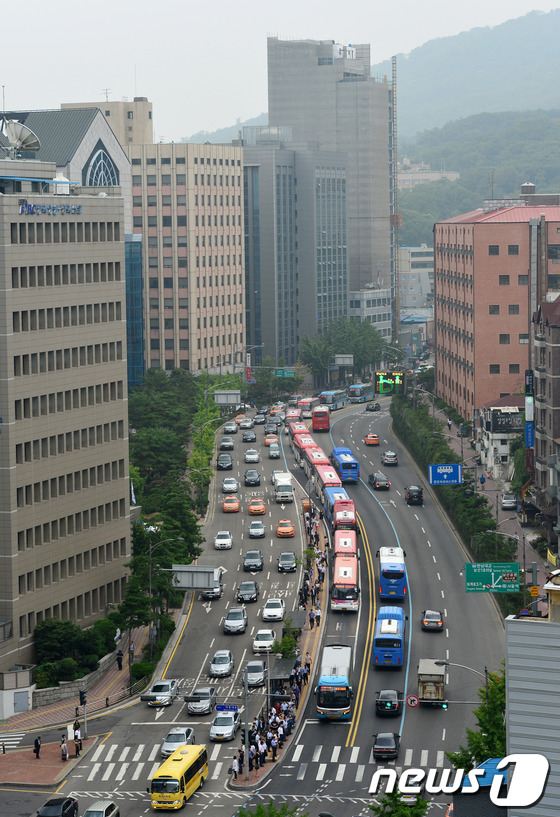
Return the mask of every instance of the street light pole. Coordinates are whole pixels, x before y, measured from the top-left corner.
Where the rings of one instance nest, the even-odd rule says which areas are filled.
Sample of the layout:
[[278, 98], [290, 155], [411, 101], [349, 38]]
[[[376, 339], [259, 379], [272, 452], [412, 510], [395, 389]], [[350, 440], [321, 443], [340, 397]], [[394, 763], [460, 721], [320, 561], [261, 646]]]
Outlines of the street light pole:
[[486, 665], [484, 669], [484, 673], [477, 670], [466, 665], [450, 662], [446, 660], [435, 660], [435, 664], [439, 666], [453, 666], [468, 670], [481, 677], [485, 679], [485, 698], [486, 704], [488, 707], [488, 670]]
[[161, 545], [171, 542], [178, 541], [185, 542], [184, 538], [180, 537], [176, 537], [153, 543], [150, 542], [148, 550], [149, 562], [149, 592], [150, 614], [150, 630], [149, 634], [150, 654], [150, 658], [152, 657], [153, 647], [153, 629], [152, 625], [153, 621], [152, 586], [152, 551]]

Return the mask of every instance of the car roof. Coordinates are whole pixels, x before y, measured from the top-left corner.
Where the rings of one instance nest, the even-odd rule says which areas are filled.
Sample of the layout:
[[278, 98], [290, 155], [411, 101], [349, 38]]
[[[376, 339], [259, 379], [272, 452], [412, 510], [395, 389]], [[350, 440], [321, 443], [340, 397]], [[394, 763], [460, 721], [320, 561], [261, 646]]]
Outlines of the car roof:
[[220, 649], [215, 651], [213, 658], [226, 655], [228, 656], [232, 656], [232, 654], [230, 650], [224, 649]]
[[286, 551], [281, 553], [279, 558], [286, 557], [295, 558], [295, 553], [290, 551]]

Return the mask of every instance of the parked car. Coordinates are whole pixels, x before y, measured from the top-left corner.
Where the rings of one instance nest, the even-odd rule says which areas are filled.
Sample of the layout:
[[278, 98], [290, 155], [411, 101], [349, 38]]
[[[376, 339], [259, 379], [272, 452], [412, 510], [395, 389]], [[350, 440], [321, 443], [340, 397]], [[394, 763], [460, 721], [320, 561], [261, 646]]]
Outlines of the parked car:
[[231, 549], [233, 544], [232, 536], [230, 532], [226, 530], [222, 530], [217, 533], [214, 540], [214, 547], [219, 550], [224, 549]]
[[248, 572], [263, 571], [263, 557], [260, 550], [250, 550], [246, 552], [243, 561], [243, 570]]
[[296, 556], [294, 552], [282, 552], [277, 560], [278, 570], [280, 572], [296, 572], [297, 566]]
[[442, 611], [434, 610], [424, 610], [421, 614], [421, 626], [422, 630], [433, 631], [443, 631], [444, 627]]
[[366, 406], [366, 411], [371, 412], [381, 411], [380, 410], [380, 406], [379, 402], [375, 401], [373, 401]]
[[271, 652], [273, 643], [276, 641], [276, 631], [269, 629], [261, 629], [263, 630], [258, 630], [253, 641], [253, 652], [256, 653]]
[[215, 652], [211, 660], [209, 668], [209, 675], [212, 677], [223, 677], [230, 676], [234, 669], [234, 659], [232, 653], [228, 650], [220, 649]]
[[232, 436], [225, 436], [220, 440], [219, 447], [219, 451], [226, 451], [234, 449], [234, 442]]
[[81, 817], [120, 817], [120, 809], [112, 800], [106, 799], [102, 799], [95, 802], [87, 808]]
[[375, 714], [381, 717], [391, 717], [400, 715], [402, 710], [403, 697], [403, 693], [393, 689], [383, 689], [378, 692], [375, 704]]
[[225, 618], [224, 616], [223, 629], [224, 633], [233, 634], [244, 633], [247, 627], [248, 621], [248, 617], [245, 608], [232, 608], [227, 611]]
[[236, 479], [232, 477], [229, 477], [222, 480], [222, 493], [236, 493], [239, 487]]
[[382, 455], [382, 463], [386, 465], [398, 465], [398, 458], [396, 453], [392, 451], [385, 451]]
[[415, 485], [410, 485], [405, 488], [405, 500], [408, 505], [423, 505], [423, 490], [421, 486]]
[[173, 752], [181, 746], [195, 743], [195, 731], [190, 727], [175, 727], [170, 730], [162, 743], [160, 752], [162, 757], [165, 758], [169, 757]]
[[285, 611], [285, 601], [281, 598], [269, 598], [264, 605], [262, 612], [262, 621], [281, 621], [284, 619]]
[[217, 470], [232, 470], [233, 466], [233, 461], [231, 455], [226, 453], [220, 453], [217, 458]]
[[369, 475], [368, 480], [371, 486], [376, 490], [390, 490], [390, 482], [385, 475], [380, 472], [376, 472]]
[[148, 703], [148, 705], [154, 707], [171, 705], [178, 694], [178, 679], [162, 679], [153, 683], [149, 692], [141, 695], [140, 700]]
[[247, 673], [247, 682], [249, 687], [260, 686], [265, 684], [267, 676], [267, 669], [265, 661], [253, 659], [248, 662], [244, 671]]
[[501, 508], [504, 510], [517, 510], [517, 497], [512, 493], [506, 492], [502, 494], [501, 503]]
[[373, 756], [375, 760], [385, 760], [398, 758], [400, 743], [399, 735], [395, 733], [381, 732], [374, 736], [373, 751]]
[[[189, 714], [194, 714], [198, 715], [211, 713], [213, 710], [217, 701], [217, 689], [213, 686], [203, 686], [197, 688], [193, 691], [192, 696], [186, 696], [186, 698], [191, 697], [198, 697], [198, 701], [189, 700], [187, 703], [187, 710]], [[194, 735], [192, 741], [194, 744]]]
[[234, 712], [220, 712], [216, 714], [210, 728], [210, 732], [209, 736], [211, 741], [227, 741], [234, 740], [241, 723], [240, 716], [240, 711]]
[[37, 813], [39, 817], [78, 817], [78, 802], [76, 798], [72, 797], [55, 797], [48, 800]]
[[257, 439], [256, 434], [253, 430], [249, 430], [244, 432], [242, 438], [242, 442], [247, 443], [255, 443]]
[[256, 602], [259, 596], [260, 590], [258, 582], [251, 580], [240, 582], [237, 592], [236, 597], [237, 602], [244, 603]]
[[258, 472], [254, 469], [246, 469], [244, 476], [244, 482], [245, 486], [256, 486], [260, 485], [260, 476]]

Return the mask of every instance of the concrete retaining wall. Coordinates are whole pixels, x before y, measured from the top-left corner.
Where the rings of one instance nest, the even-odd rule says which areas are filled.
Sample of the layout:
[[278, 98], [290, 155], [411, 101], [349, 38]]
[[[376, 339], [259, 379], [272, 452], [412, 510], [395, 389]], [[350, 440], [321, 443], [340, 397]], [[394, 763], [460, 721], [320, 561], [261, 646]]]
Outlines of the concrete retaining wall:
[[61, 681], [58, 687], [34, 690], [32, 697], [32, 708], [35, 709], [44, 706], [62, 701], [74, 697], [78, 698], [80, 689], [84, 687], [87, 691], [94, 687], [111, 665], [115, 663], [116, 659], [116, 653], [112, 652], [100, 659], [98, 669], [88, 674], [84, 678], [69, 682]]

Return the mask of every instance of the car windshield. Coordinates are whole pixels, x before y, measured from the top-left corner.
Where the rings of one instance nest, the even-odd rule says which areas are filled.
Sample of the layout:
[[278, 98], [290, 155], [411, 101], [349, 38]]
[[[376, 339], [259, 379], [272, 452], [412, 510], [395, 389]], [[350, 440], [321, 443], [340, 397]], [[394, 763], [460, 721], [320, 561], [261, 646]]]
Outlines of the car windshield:
[[228, 656], [224, 655], [215, 655], [213, 659], [213, 663], [216, 664], [223, 664], [228, 663], [229, 659]]
[[259, 663], [254, 663], [252, 664], [248, 664], [247, 667], [247, 671], [250, 673], [259, 673], [263, 671], [263, 666]]
[[253, 560], [257, 559], [257, 561], [260, 557], [260, 553], [255, 551], [251, 551], [247, 553], [246, 558], [249, 559]]
[[183, 744], [185, 741], [185, 733], [170, 733], [165, 740], [166, 743], [179, 743]]
[[179, 782], [176, 780], [168, 780], [152, 779], [151, 789], [152, 793], [165, 794], [171, 794], [179, 792]]
[[214, 726], [227, 726], [231, 725], [232, 717], [226, 714], [217, 716], [214, 722]]
[[170, 685], [166, 683], [159, 683], [154, 685], [152, 688], [152, 692], [154, 693], [165, 692], [169, 691], [170, 687]]
[[230, 611], [228, 614], [228, 619], [233, 620], [239, 620], [243, 618], [243, 615], [241, 610], [237, 610], [235, 611]]
[[260, 641], [267, 641], [271, 640], [271, 634], [267, 633], [257, 633], [256, 638], [255, 640]]
[[394, 737], [391, 735], [379, 735], [376, 741], [375, 745], [378, 747], [384, 747], [393, 748], [395, 744]]
[[280, 608], [282, 607], [282, 603], [278, 600], [269, 600], [266, 604], [267, 608]]

